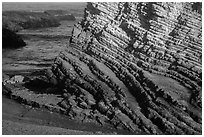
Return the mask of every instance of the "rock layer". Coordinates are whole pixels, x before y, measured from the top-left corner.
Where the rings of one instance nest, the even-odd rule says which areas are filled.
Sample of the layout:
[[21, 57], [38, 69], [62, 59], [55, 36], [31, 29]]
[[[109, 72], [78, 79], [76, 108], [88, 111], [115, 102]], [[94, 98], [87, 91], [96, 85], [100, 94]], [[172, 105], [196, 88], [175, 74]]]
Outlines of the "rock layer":
[[51, 82], [63, 90], [64, 99], [60, 105], [67, 110], [67, 114], [74, 117], [78, 117], [83, 113], [89, 118], [94, 119], [103, 125], [104, 121], [112, 124], [117, 128], [124, 128], [136, 133], [159, 134], [201, 134], [202, 128], [201, 100], [202, 70], [202, 65], [201, 61], [202, 55], [202, 19], [200, 3], [139, 3], [88, 3], [84, 13], [84, 19], [74, 26], [69, 47], [59, 54], [54, 63], [51, 70], [47, 72], [48, 77]]

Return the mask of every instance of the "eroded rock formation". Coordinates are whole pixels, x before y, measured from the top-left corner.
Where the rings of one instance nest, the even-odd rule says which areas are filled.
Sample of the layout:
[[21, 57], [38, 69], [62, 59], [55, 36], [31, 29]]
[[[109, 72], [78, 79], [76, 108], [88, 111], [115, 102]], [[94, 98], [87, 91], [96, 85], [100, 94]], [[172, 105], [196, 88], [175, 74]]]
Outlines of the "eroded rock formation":
[[202, 116], [201, 112], [202, 96], [201, 92], [202, 78], [202, 65], [201, 61], [202, 55], [202, 19], [200, 3], [139, 3], [88, 3], [84, 13], [84, 19], [74, 26], [69, 48], [59, 54], [54, 63], [51, 70], [47, 72], [50, 81], [62, 89], [64, 98], [60, 105], [67, 110], [67, 114], [73, 117], [86, 117], [97, 121], [102, 124], [108, 122], [119, 128], [124, 128], [136, 133], [159, 134], [201, 134], [202, 130]]

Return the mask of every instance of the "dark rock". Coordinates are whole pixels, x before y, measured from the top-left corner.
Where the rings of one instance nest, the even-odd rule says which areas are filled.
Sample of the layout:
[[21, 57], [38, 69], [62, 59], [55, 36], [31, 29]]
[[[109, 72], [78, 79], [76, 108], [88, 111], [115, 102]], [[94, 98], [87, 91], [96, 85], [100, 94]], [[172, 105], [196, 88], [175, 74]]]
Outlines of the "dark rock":
[[26, 44], [19, 35], [18, 35], [14, 32], [5, 28], [3, 28], [2, 31], [2, 47], [5, 48], [17, 48], [21, 47], [26, 46]]
[[60, 91], [55, 88], [50, 88], [53, 87], [53, 84], [49, 82], [49, 81], [46, 76], [41, 76], [36, 78], [35, 78], [28, 81], [24, 84], [27, 88], [36, 90], [37, 91], [46, 93], [47, 92], [53, 93], [57, 93], [58, 90], [58, 92]]

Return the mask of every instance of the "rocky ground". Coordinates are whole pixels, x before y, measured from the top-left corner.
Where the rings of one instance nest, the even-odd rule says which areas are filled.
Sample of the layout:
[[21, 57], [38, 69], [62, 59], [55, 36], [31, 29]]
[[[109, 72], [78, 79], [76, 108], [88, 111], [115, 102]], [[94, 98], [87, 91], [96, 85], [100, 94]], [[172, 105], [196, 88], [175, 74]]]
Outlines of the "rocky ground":
[[[70, 42], [70, 46], [60, 53], [53, 63], [52, 68], [47, 70], [43, 75], [29, 79], [12, 76], [8, 77], [5, 74], [4, 87], [4, 93], [15, 99], [35, 107], [44, 107], [64, 114], [73, 119], [85, 122], [91, 122], [99, 124], [103, 127], [107, 125], [111, 125], [116, 129], [123, 129], [133, 134], [202, 134], [202, 65], [201, 61], [202, 53], [202, 25], [200, 9], [199, 3], [88, 3], [83, 20], [75, 25]], [[17, 81], [21, 82], [20, 86]]]
[[135, 133], [144, 132], [148, 134], [201, 134], [202, 130], [202, 114], [201, 110], [202, 106], [202, 65], [201, 61], [202, 53], [202, 33], [201, 16], [199, 3], [102, 3], [88, 3], [83, 20], [75, 25], [70, 42], [70, 46], [58, 55], [54, 63], [51, 70], [48, 74], [49, 81], [53, 84], [62, 89], [64, 99], [61, 104], [67, 111], [69, 116], [78, 117], [86, 110], [87, 115], [92, 119], [98, 119], [102, 124], [109, 122], [117, 128], [127, 129]]
[[[89, 134], [133, 134], [124, 130], [119, 130], [115, 129], [112, 125], [108, 124], [104, 127], [98, 122], [87, 118], [85, 113], [82, 115], [81, 113], [81, 118], [77, 118], [73, 119], [73, 117], [67, 116], [66, 110], [62, 107], [61, 107], [60, 103], [63, 99], [60, 90], [45, 82], [47, 82], [46, 78], [42, 77], [45, 71], [40, 70], [32, 73], [25, 73], [15, 72], [7, 72], [6, 71], [7, 75], [3, 73], [3, 85], [2, 89], [3, 93], [2, 102], [2, 134], [7, 135], [62, 135], [70, 134], [71, 135], [80, 134], [84, 135]], [[44, 86], [38, 86], [42, 84]]]
[[2, 134], [5, 135], [67, 135], [65, 134], [73, 135], [78, 134], [76, 135], [84, 134], [82, 135], [91, 134], [117, 134], [116, 132], [112, 132], [103, 130], [100, 130], [101, 127], [94, 128], [90, 125], [82, 123], [77, 123], [76, 121], [72, 120], [71, 120], [67, 117], [54, 112], [49, 111], [46, 109], [39, 108], [35, 108], [30, 106], [21, 104], [17, 102], [14, 100], [9, 99], [3, 95], [2, 100], [3, 101], [2, 108]]

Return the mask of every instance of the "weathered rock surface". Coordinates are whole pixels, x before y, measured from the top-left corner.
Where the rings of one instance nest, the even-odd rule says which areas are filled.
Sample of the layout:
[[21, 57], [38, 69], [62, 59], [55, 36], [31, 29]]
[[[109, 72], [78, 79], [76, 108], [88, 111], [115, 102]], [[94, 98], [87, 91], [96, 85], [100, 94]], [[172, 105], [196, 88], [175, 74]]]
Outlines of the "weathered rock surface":
[[79, 117], [83, 114], [90, 119], [94, 119], [103, 125], [104, 122], [110, 122], [117, 128], [123, 128], [138, 133], [144, 132], [148, 134], [201, 134], [202, 130], [202, 115], [201, 111], [202, 105], [202, 96], [201, 92], [202, 78], [202, 26], [201, 3], [146, 3], [137, 2], [133, 3], [88, 3], [83, 20], [75, 25], [70, 42], [71, 46], [60, 53], [48, 74], [51, 82], [63, 90], [64, 99], [61, 103], [67, 111], [67, 114], [74, 117]]

